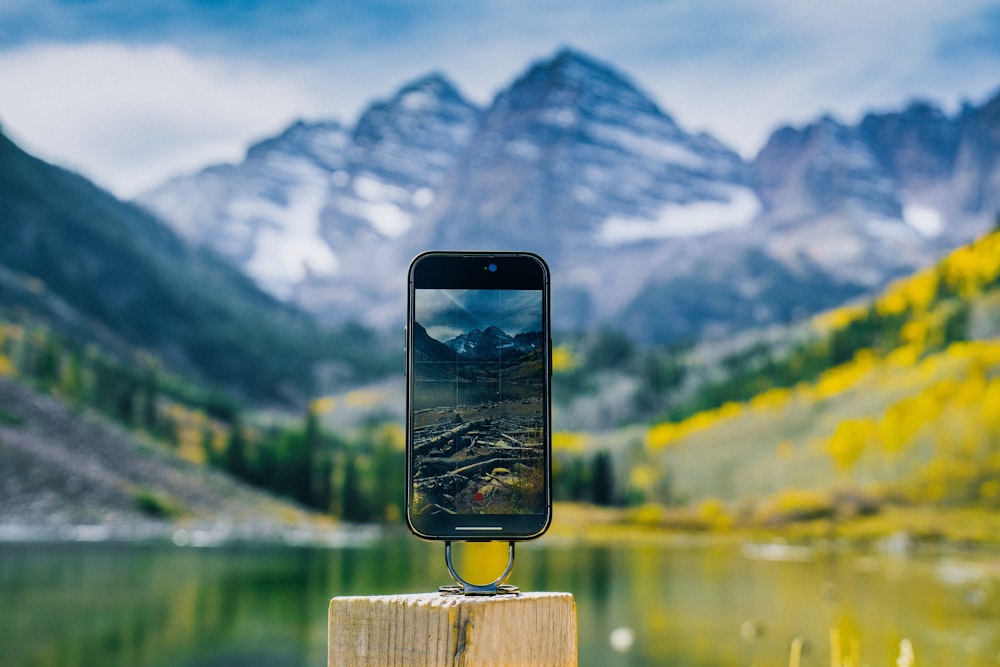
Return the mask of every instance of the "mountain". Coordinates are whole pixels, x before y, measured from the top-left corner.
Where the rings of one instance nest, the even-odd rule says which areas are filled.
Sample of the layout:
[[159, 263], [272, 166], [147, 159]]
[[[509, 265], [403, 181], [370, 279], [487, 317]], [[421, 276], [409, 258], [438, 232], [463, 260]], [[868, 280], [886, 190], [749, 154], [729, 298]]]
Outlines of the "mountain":
[[276, 297], [292, 300], [330, 321], [361, 320], [377, 326], [396, 325], [405, 311], [404, 269], [412, 256], [426, 248], [532, 250], [546, 257], [553, 270], [553, 319], [556, 329], [577, 330], [604, 324], [649, 342], [725, 335], [749, 327], [794, 320], [874, 291], [984, 231], [1000, 207], [1000, 97], [950, 116], [928, 103], [914, 102], [901, 111], [870, 114], [854, 126], [826, 116], [803, 127], [779, 127], [754, 160], [746, 161], [711, 135], [689, 133], [623, 73], [578, 51], [566, 49], [530, 67], [481, 110], [469, 102], [440, 73], [409, 83], [389, 99], [373, 104], [350, 129], [333, 122], [297, 123], [281, 135], [253, 146], [243, 162], [172, 179], [139, 200], [190, 240], [214, 248]]
[[616, 245], [647, 237], [696, 234], [695, 220], [667, 220], [661, 217], [665, 207], [690, 205], [695, 202], [724, 206], [742, 198], [753, 199], [746, 185], [746, 170], [738, 155], [707, 136], [689, 136], [632, 83], [609, 68], [578, 53], [563, 51], [551, 61], [536, 65], [499, 95], [486, 113], [457, 170], [447, 211], [437, 217], [433, 241], [440, 246], [464, 244], [516, 246], [529, 240], [556, 264], [579, 243], [591, 250], [595, 244]]
[[478, 329], [463, 333], [445, 342], [438, 341], [429, 335], [424, 327], [418, 323], [414, 323], [414, 346], [417, 362], [444, 362], [453, 363], [457, 361], [518, 361], [538, 351], [543, 344], [543, 338], [540, 332], [522, 333], [512, 337], [497, 326], [488, 326], [485, 331]]
[[451, 347], [431, 337], [423, 326], [415, 321], [413, 341], [415, 353], [415, 360], [419, 362], [447, 362], [454, 363], [457, 356], [456, 351]]
[[517, 337], [512, 337], [497, 326], [490, 326], [484, 331], [477, 329], [459, 335], [444, 343], [461, 360], [490, 361], [511, 361], [518, 360], [540, 349], [534, 343], [539, 342], [540, 336], [536, 335], [532, 336], [521, 334]]
[[299, 401], [312, 393], [320, 368], [345, 374], [366, 361], [337, 348], [364, 347], [367, 334], [324, 331], [308, 314], [263, 292], [241, 272], [209, 250], [184, 242], [173, 230], [137, 206], [119, 201], [80, 176], [33, 158], [0, 133], [0, 216], [5, 238], [0, 249], [0, 317], [41, 321], [72, 339], [80, 347], [93, 343], [123, 359], [135, 360], [140, 352], [152, 354], [169, 370], [241, 396], [260, 400]]
[[387, 251], [412, 229], [414, 218], [433, 203], [479, 120], [480, 110], [465, 100], [443, 76], [434, 74], [405, 86], [391, 99], [373, 104], [350, 131], [335, 122], [297, 122], [280, 135], [251, 146], [242, 164], [213, 166], [194, 175], [175, 178], [141, 199], [142, 203], [161, 216], [188, 240], [213, 249], [241, 268], [263, 288], [279, 298], [293, 300], [333, 321], [345, 321], [363, 315], [367, 321], [383, 324], [399, 317], [378, 297], [387, 291], [387, 276], [398, 276], [400, 259]]
[[975, 176], [963, 176], [957, 166], [957, 154], [967, 146], [980, 144], [976, 136], [962, 136], [962, 125], [968, 125], [970, 111], [953, 120], [928, 103], [913, 103], [903, 113], [869, 114], [856, 126], [847, 126], [827, 116], [801, 129], [785, 127], [774, 133], [753, 163], [755, 183], [764, 208], [761, 220], [775, 231], [775, 253], [791, 258], [792, 248], [842, 282], [852, 277], [871, 286], [883, 285], [887, 275], [900, 275], [927, 264], [944, 251], [968, 241], [983, 231], [990, 216], [1000, 207], [1000, 198], [983, 199], [970, 206], [961, 186], [964, 179], [990, 179], [990, 169], [977, 169]]

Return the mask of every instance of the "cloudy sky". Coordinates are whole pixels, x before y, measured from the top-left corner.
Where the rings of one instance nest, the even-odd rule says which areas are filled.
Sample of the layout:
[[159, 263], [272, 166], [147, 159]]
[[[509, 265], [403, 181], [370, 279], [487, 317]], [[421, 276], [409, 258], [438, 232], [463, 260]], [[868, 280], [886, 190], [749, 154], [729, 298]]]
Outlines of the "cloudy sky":
[[826, 112], [853, 123], [866, 110], [893, 109], [918, 96], [954, 111], [964, 100], [978, 104], [1000, 89], [1000, 2], [996, 0], [595, 0], [281, 0], [0, 0], [0, 127], [25, 148], [53, 162], [81, 171], [121, 196], [132, 196], [170, 176], [212, 163], [239, 160], [249, 142], [276, 133], [294, 119], [337, 119], [350, 125], [369, 102], [390, 96], [401, 85], [432, 70], [443, 72], [472, 100], [483, 105], [534, 62], [570, 45], [614, 66], [650, 95], [688, 131], [706, 131], [751, 157], [777, 125], [805, 123]]
[[436, 341], [445, 342], [461, 334], [477, 329], [484, 331], [491, 326], [497, 326], [509, 336], [542, 330], [542, 292], [538, 290], [464, 290], [442, 289], [417, 289], [415, 293], [415, 318]]

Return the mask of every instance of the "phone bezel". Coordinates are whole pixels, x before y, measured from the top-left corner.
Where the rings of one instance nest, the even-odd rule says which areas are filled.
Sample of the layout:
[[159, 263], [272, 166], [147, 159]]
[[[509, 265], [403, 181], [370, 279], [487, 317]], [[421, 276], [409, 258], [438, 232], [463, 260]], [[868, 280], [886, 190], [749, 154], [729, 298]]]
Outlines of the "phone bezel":
[[[447, 251], [428, 251], [418, 255], [412, 260], [408, 272], [406, 347], [406, 467], [405, 514], [408, 527], [416, 535], [424, 539], [477, 541], [494, 540], [514, 541], [538, 538], [547, 530], [552, 518], [551, 391], [550, 273], [546, 262], [536, 254], [527, 252]], [[545, 361], [543, 403], [545, 505], [543, 514], [515, 514], [429, 515], [417, 519], [411, 512], [414, 460], [412, 419], [414, 303], [415, 289], [540, 289], [542, 293], [542, 319]], [[489, 264], [497, 264], [497, 271], [487, 269]]]

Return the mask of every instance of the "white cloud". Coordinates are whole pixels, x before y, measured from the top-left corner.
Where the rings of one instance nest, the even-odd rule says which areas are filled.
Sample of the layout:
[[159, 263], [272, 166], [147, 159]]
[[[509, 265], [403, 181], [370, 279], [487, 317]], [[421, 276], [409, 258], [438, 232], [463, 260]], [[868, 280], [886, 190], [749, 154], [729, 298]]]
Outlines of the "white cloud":
[[[866, 0], [822, 3], [793, 0], [761, 0], [750, 5], [735, 1], [712, 3], [689, 0], [645, 8], [647, 17], [626, 31], [613, 19], [594, 50], [627, 72], [688, 130], [707, 130], [751, 158], [778, 124], [803, 124], [828, 111], [852, 123], [866, 110], [898, 107], [917, 96], [955, 108], [963, 98], [977, 101], [1000, 86], [1000, 49], [983, 49], [958, 63], [943, 57], [941, 45], [976, 22], [996, 0], [921, 0], [873, 3]], [[996, 25], [982, 30], [997, 32]], [[660, 43], [660, 52], [649, 45]], [[652, 33], [660, 31], [658, 43]]]
[[70, 168], [77, 169], [122, 196], [128, 196], [159, 182], [165, 175], [194, 169], [210, 163], [241, 158], [249, 138], [273, 133], [297, 115], [313, 111], [317, 106], [293, 79], [243, 62], [219, 58], [195, 57], [170, 46], [132, 47], [105, 42], [79, 45], [40, 45], [0, 54], [0, 124], [28, 150]]
[[[864, 0], [827, 3], [778, 0], [704, 2], [700, 0], [554, 0], [546, 3], [512, 0], [504, 2], [366, 4], [285, 3], [231, 11], [231, 21], [219, 22], [217, 12], [183, 6], [158, 24], [155, 12], [108, 13], [102, 23], [87, 7], [61, 3], [26, 3], [8, 16], [36, 15], [17, 42], [2, 40], [5, 25], [0, 26], [0, 124], [28, 149], [84, 173], [128, 196], [172, 174], [219, 161], [238, 159], [250, 140], [277, 132], [295, 116], [334, 118], [350, 123], [371, 100], [389, 97], [399, 86], [434, 69], [443, 72], [477, 103], [485, 104], [533, 61], [568, 45], [590, 53], [626, 73], [688, 131], [707, 131], [751, 158], [778, 124], [803, 124], [828, 111], [851, 123], [869, 108], [896, 108], [917, 95], [954, 108], [963, 99], [980, 102], [1000, 84], [1000, 28], [996, 0], [914, 0], [874, 3]], [[30, 35], [40, 33], [75, 43], [32, 43]], [[81, 42], [92, 34], [130, 42]]]

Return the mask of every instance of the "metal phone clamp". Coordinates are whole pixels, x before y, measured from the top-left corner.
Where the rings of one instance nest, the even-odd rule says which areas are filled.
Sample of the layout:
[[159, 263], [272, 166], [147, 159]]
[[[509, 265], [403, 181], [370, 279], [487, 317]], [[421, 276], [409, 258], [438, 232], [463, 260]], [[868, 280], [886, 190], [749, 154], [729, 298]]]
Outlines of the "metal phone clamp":
[[445, 541], [445, 559], [450, 575], [457, 584], [440, 586], [439, 593], [446, 595], [484, 596], [509, 595], [519, 595], [519, 587], [502, 583], [510, 576], [513, 568], [515, 556], [515, 541], [508, 542], [508, 564], [502, 574], [495, 580], [487, 584], [473, 584], [463, 579], [457, 572], [452, 562], [451, 541]]

